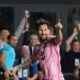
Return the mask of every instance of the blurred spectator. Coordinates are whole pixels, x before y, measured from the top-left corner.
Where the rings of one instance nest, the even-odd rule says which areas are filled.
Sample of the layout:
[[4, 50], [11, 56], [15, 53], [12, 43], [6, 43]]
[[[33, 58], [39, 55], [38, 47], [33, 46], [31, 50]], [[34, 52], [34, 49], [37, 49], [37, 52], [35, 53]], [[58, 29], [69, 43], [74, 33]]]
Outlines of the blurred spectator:
[[76, 39], [76, 35], [77, 36], [79, 32], [77, 31], [79, 31], [77, 27], [76, 26], [73, 30], [73, 32], [71, 36], [66, 40], [66, 51], [69, 51], [71, 48], [71, 44], [74, 39]]
[[79, 80], [77, 79], [76, 78], [73, 74], [76, 68], [80, 63], [80, 50], [79, 52], [80, 48], [80, 43], [77, 37], [78, 33], [79, 33], [79, 29], [76, 27], [74, 27], [72, 35], [66, 40], [66, 44], [65, 51], [63, 56], [62, 65], [63, 68], [62, 69], [64, 73], [65, 79], [68, 80]]
[[[29, 46], [30, 52], [30, 54], [31, 58], [33, 54], [34, 56], [34, 47], [38, 44], [40, 43], [39, 38], [37, 33], [32, 33], [30, 37], [30, 42]], [[40, 64], [39, 66], [39, 61], [37, 60], [35, 64], [36, 68], [39, 68]], [[33, 69], [34, 71], [34, 68]], [[37, 78], [37, 80], [38, 80], [38, 79]]]
[[[32, 65], [24, 67], [24, 68], [18, 70], [17, 75], [19, 75], [15, 77], [19, 80], [36, 80], [37, 78], [37, 67], [35, 63], [32, 64]], [[24, 46], [26, 45], [22, 46], [21, 53], [21, 58], [18, 59], [17, 65], [20, 64], [24, 63], [25, 61], [29, 61], [27, 60], [31, 58], [30, 57], [29, 46]]]
[[[0, 33], [0, 48], [4, 48], [3, 47], [7, 42], [7, 37], [10, 33], [7, 29], [3, 29]], [[15, 32], [14, 34], [16, 35], [19, 40], [19, 38], [20, 36], [23, 31], [26, 18], [24, 17], [21, 21], [21, 22], [19, 26]]]
[[32, 56], [34, 49], [35, 45], [39, 43], [40, 43], [39, 40], [38, 34], [36, 33], [32, 33], [30, 37], [30, 42], [29, 47], [31, 56]]
[[66, 60], [65, 65], [65, 72], [69, 73], [73, 73], [73, 72], [77, 66], [80, 62], [80, 55], [79, 48], [80, 42], [77, 40], [73, 40], [72, 43], [70, 51], [66, 52], [65, 53], [65, 62]]
[[[3, 29], [0, 33], [0, 48], [4, 48], [3, 47], [7, 42], [7, 37], [10, 33], [7, 29]], [[18, 28], [15, 32], [14, 34], [18, 37], [16, 38], [19, 38], [24, 28], [25, 18], [26, 17], [24, 17], [21, 22]]]
[[3, 69], [4, 76], [2, 77], [5, 78], [1, 80], [9, 80], [9, 70], [11, 70], [13, 66], [15, 59], [15, 54], [14, 47], [16, 46], [17, 42], [17, 37], [13, 34], [12, 34], [8, 36], [8, 44], [7, 44], [1, 49], [0, 54], [1, 52], [0, 57], [0, 72], [1, 74], [1, 69]]
[[7, 38], [10, 33], [9, 32], [7, 29], [5, 29], [1, 31], [0, 36], [0, 49], [4, 47], [4, 46], [7, 42], [8, 41]]
[[25, 45], [29, 45], [29, 42], [30, 40], [29, 41], [30, 37], [29, 36], [34, 32], [36, 31], [36, 27], [35, 29], [32, 23], [31, 24], [31, 20], [30, 16], [27, 15], [31, 15], [30, 14], [28, 11], [26, 14], [25, 12], [25, 19], [26, 17], [25, 22], [24, 28], [25, 26], [23, 33], [23, 39], [22, 44]]
[[[17, 35], [18, 38], [18, 43], [16, 49], [17, 56], [16, 57], [19, 57], [18, 53], [20, 53], [20, 50], [19, 49], [20, 49], [22, 44], [28, 45], [29, 44], [29, 37], [31, 33], [34, 30], [32, 29], [32, 31], [31, 30], [29, 30], [29, 27], [30, 27], [30, 18], [29, 18], [30, 16], [27, 16], [25, 12], [24, 17], [22, 19], [16, 31], [15, 31], [15, 34]], [[32, 27], [31, 28], [32, 28]]]
[[79, 63], [80, 65], [80, 50], [79, 52], [80, 48], [80, 44], [79, 40], [75, 39], [76, 35], [78, 34], [78, 30], [77, 27], [75, 27], [72, 34], [66, 41], [66, 51], [64, 55], [64, 64], [63, 62], [64, 66], [64, 70], [63, 71], [67, 73], [73, 73], [75, 69], [78, 65]]
[[29, 45], [30, 41], [30, 36], [34, 31], [36, 29], [32, 28], [34, 27], [32, 24], [29, 11], [26, 11], [25, 9], [25, 13], [23, 18], [20, 23], [18, 28], [17, 29], [15, 33], [18, 37], [19, 39], [18, 38], [18, 43], [16, 49], [17, 57], [19, 57], [19, 55], [17, 55], [21, 52], [20, 51], [19, 49], [21, 48], [21, 45]]

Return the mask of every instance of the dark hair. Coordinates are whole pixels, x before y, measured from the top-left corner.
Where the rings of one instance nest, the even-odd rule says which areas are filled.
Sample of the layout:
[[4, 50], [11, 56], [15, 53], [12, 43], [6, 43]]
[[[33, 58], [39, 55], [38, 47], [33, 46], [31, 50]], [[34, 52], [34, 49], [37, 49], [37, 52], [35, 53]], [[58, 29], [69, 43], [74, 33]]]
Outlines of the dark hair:
[[50, 28], [51, 24], [50, 22], [44, 19], [41, 19], [37, 20], [37, 29], [39, 29], [40, 25], [46, 24], [48, 27], [49, 28]]
[[9, 40], [10, 40], [12, 36], [17, 36], [15, 34], [11, 34], [6, 38]]
[[78, 39], [74, 39], [71, 43], [72, 46], [74, 42], [80, 42]]

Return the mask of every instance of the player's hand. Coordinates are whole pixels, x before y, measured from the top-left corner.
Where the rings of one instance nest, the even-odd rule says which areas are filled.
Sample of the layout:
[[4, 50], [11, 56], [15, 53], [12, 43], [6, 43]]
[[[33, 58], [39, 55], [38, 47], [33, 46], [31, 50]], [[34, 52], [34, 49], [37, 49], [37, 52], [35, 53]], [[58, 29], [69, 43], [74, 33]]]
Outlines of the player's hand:
[[55, 28], [60, 29], [64, 28], [63, 27], [63, 26], [60, 21], [62, 19], [58, 19], [55, 25]]

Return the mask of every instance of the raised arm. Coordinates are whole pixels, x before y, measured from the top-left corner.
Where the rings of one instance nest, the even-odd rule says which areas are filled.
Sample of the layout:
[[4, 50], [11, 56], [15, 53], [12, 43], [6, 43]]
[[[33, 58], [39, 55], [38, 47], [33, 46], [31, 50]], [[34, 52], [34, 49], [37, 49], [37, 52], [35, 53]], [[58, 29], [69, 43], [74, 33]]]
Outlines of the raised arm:
[[23, 31], [25, 24], [25, 16], [21, 21], [16, 31], [15, 30], [15, 35], [19, 38], [21, 34]]
[[59, 19], [55, 26], [56, 30], [56, 38], [55, 39], [56, 43], [62, 42], [63, 38], [62, 31], [61, 31], [63, 27]]
[[16, 31], [15, 30], [15, 34], [18, 38], [18, 40], [20, 36], [24, 29], [27, 30], [29, 29], [29, 21], [28, 20], [30, 16], [27, 15], [29, 15], [29, 11], [28, 14], [26, 12], [18, 27]]
[[71, 48], [71, 46], [70, 45], [74, 38], [77, 36], [78, 32], [77, 27], [75, 27], [72, 34], [71, 35], [66, 41], [66, 51], [68, 52]]

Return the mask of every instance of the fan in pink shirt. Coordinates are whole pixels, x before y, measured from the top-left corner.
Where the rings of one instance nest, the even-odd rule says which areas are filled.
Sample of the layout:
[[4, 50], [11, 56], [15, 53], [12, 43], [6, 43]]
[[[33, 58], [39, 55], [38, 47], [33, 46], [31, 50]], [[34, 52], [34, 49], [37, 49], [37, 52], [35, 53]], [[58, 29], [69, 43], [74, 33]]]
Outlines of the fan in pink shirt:
[[58, 22], [57, 22], [55, 26], [56, 30], [56, 36], [54, 37], [55, 36], [51, 36], [49, 27], [50, 25], [48, 24], [51, 24], [47, 21], [43, 19], [39, 19], [41, 20], [38, 20], [38, 32], [41, 42], [41, 44], [36, 45], [34, 51], [34, 59], [36, 55], [37, 57], [38, 55], [37, 59], [38, 58], [40, 62], [40, 66], [42, 70], [43, 71], [39, 71], [39, 80], [64, 80], [64, 79], [63, 75], [61, 71], [61, 67], [60, 60], [61, 60], [60, 55], [60, 46], [63, 38], [61, 30], [62, 29], [62, 25], [59, 20]]

